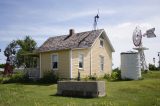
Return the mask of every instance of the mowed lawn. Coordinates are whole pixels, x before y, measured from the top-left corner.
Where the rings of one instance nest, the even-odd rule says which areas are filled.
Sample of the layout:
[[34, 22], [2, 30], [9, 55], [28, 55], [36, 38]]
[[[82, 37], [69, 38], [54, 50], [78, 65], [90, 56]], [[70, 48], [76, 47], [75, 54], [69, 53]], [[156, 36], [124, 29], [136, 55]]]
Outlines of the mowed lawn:
[[106, 91], [107, 95], [105, 97], [99, 98], [76, 98], [68, 97], [56, 96], [57, 86], [56, 84], [49, 85], [23, 84], [0, 84], [0, 106], [160, 106], [160, 71], [158, 72], [150, 72], [146, 74], [143, 74], [143, 80], [133, 81], [124, 81], [110, 82], [106, 81]]

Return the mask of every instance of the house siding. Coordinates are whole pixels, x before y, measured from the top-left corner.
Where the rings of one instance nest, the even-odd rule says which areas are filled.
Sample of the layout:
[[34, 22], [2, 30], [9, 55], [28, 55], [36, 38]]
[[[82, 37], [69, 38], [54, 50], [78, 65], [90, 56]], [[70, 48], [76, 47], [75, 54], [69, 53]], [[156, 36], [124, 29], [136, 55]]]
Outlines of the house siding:
[[[110, 47], [109, 46], [109, 45], [105, 39], [104, 42], [104, 46], [102, 47], [100, 47], [100, 37], [97, 39], [96, 40], [94, 44], [93, 44], [91, 49], [92, 53], [91, 52], [92, 56], [91, 54], [92, 62], [91, 60], [92, 70], [92, 75], [96, 74], [98, 76], [103, 76], [105, 73], [110, 74], [111, 74], [112, 70], [112, 51]], [[100, 69], [100, 56], [103, 56], [104, 58], [104, 69], [102, 72]], [[105, 36], [103, 34], [103, 32], [101, 36]]]
[[[102, 47], [100, 47], [100, 37], [106, 35], [103, 35], [103, 32], [102, 35], [98, 38], [96, 40], [92, 47], [87, 49], [76, 49], [72, 50], [72, 74], [73, 78], [77, 78], [78, 76], [78, 69], [80, 72], [81, 79], [82, 78], [84, 78], [90, 75], [95, 75], [95, 74], [99, 77], [103, 76], [105, 74], [111, 74], [112, 70], [112, 51], [110, 47], [109, 46], [108, 42], [105, 39], [104, 42], [104, 46]], [[83, 54], [84, 56], [84, 67], [83, 69], [79, 69], [79, 59], [79, 54]], [[102, 72], [100, 69], [100, 56], [103, 56], [104, 58], [104, 69]]]
[[52, 69], [52, 65], [51, 61], [52, 63], [51, 57], [53, 54], [57, 54], [58, 56], [58, 69], [53, 71], [56, 71], [57, 75], [61, 78], [70, 78], [70, 54], [69, 50], [64, 50], [62, 51], [47, 52], [41, 53], [41, 76], [43, 76], [44, 72], [47, 71], [54, 70]]
[[[52, 70], [52, 66], [51, 59], [52, 54], [58, 54], [58, 70], [55, 70], [60, 78], [77, 78], [78, 76], [78, 69], [82, 78], [84, 78], [90, 75], [95, 75], [95, 74], [99, 77], [104, 75], [105, 73], [110, 74], [111, 74], [112, 70], [112, 50], [108, 42], [104, 38], [104, 46], [102, 47], [100, 47], [100, 37], [102, 36], [103, 38], [105, 35], [105, 33], [102, 33], [101, 36], [96, 39], [92, 47], [88, 48], [80, 49], [64, 50], [49, 52], [44, 52], [40, 53], [40, 57], [41, 63], [40, 61], [41, 67], [40, 65], [41, 75], [42, 77], [45, 71], [47, 71]], [[83, 54], [84, 58], [84, 62], [83, 65], [84, 65], [83, 69], [79, 69], [79, 54]], [[104, 69], [102, 72], [100, 69], [100, 56], [103, 56], [104, 58]]]
[[[72, 50], [72, 76], [73, 78], [77, 78], [78, 76], [78, 69], [80, 73], [80, 75], [82, 78], [86, 77], [90, 75], [90, 48], [86, 49], [76, 49]], [[84, 58], [83, 69], [79, 69], [79, 54], [83, 54]]]

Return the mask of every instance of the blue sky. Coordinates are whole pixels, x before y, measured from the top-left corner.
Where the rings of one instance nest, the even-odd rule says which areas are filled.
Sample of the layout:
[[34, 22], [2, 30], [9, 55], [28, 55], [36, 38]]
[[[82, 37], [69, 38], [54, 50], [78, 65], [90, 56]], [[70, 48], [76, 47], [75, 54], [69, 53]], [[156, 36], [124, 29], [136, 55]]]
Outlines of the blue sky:
[[131, 50], [134, 46], [132, 42], [132, 35], [133, 31], [138, 24], [144, 33], [148, 29], [154, 27], [156, 28], [155, 34], [156, 32], [157, 37], [152, 39], [143, 38], [143, 45], [149, 48], [149, 50], [145, 52], [147, 61], [147, 63], [153, 63], [153, 57], [157, 58], [156, 59], [156, 63], [158, 61], [157, 52], [160, 51], [160, 37], [159, 39], [160, 31], [160, 12], [159, 14], [160, 6], [160, 0], [0, 0], [0, 48], [3, 50], [0, 53], [0, 63], [5, 62], [5, 58], [3, 52], [5, 48], [12, 40], [21, 39], [25, 37], [26, 35], [30, 35], [38, 44], [39, 47], [48, 37], [58, 35], [68, 34], [68, 29], [74, 28], [76, 32], [91, 30], [93, 29], [93, 17], [96, 15], [98, 8], [100, 13], [99, 12], [100, 18], [98, 24], [98, 28], [103, 28], [106, 32], [112, 43], [116, 51], [113, 55], [113, 61], [114, 67], [119, 67], [120, 63], [120, 53]]

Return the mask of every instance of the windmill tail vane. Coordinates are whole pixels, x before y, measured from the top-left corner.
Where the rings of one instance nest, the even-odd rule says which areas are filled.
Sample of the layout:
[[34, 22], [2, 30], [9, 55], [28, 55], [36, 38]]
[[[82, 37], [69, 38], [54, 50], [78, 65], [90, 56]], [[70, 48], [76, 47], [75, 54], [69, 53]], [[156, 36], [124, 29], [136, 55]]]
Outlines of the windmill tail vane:
[[146, 33], [143, 34], [144, 37], [151, 38], [156, 37], [155, 32], [154, 34], [155, 28], [150, 28], [152, 29], [148, 29], [146, 32]]

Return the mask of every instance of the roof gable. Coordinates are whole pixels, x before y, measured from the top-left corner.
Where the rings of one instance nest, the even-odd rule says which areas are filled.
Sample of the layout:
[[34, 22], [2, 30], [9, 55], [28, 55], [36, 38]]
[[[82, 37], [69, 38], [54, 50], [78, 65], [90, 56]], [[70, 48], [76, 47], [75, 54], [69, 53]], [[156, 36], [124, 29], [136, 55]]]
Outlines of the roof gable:
[[106, 41], [109, 45], [110, 48], [112, 52], [115, 52], [115, 50], [112, 45], [105, 31], [103, 31], [103, 35], [105, 36], [103, 36]]
[[42, 46], [39, 47], [38, 51], [41, 52], [51, 51], [60, 50], [72, 49], [79, 48], [88, 48], [92, 46], [95, 41], [104, 30], [103, 29], [99, 29], [99, 30], [86, 31], [86, 32], [75, 33], [72, 35], [66, 35], [51, 37], [46, 41], [44, 42]]

